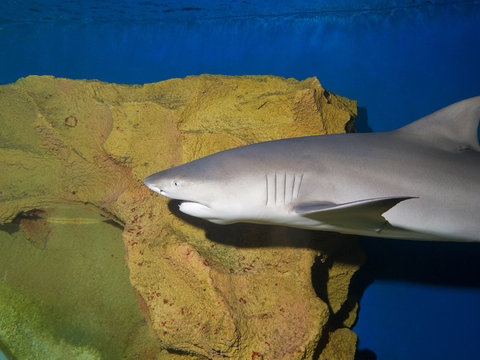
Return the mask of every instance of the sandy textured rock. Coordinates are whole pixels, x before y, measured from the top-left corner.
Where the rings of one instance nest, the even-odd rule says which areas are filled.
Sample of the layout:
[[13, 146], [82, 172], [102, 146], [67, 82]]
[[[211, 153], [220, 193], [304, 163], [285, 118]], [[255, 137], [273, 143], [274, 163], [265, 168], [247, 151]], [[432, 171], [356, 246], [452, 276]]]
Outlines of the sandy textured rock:
[[[97, 212], [123, 226], [125, 256], [138, 306], [149, 326], [138, 324], [123, 354], [124, 358], [161, 359], [299, 359], [332, 358], [332, 353], [342, 354], [338, 358], [353, 358], [356, 337], [349, 329], [356, 317], [357, 304], [348, 296], [349, 282], [362, 260], [362, 254], [351, 241], [331, 234], [248, 224], [221, 226], [186, 217], [164, 198], [153, 193], [143, 186], [142, 179], [152, 173], [214, 152], [250, 143], [288, 137], [342, 132], [351, 127], [357, 103], [325, 91], [314, 77], [301, 81], [269, 76], [251, 76], [237, 77], [202, 75], [138, 86], [31, 76], [0, 88], [0, 167], [7, 170], [0, 180], [0, 223], [20, 222], [23, 236], [30, 246], [49, 251], [49, 233], [39, 221], [48, 222], [48, 211], [39, 219], [25, 218], [35, 209], [55, 208], [60, 204], [80, 206], [88, 204]], [[12, 346], [12, 352], [22, 359], [20, 347]]]
[[137, 307], [136, 299], [132, 292], [127, 270], [123, 261], [124, 250], [120, 240], [122, 230], [105, 222], [105, 218], [84, 207], [57, 204], [55, 207], [28, 213], [14, 222], [1, 227], [0, 238], [0, 337], [2, 345], [8, 346], [15, 359], [43, 360], [86, 359], [121, 359], [132, 335], [141, 324], [147, 325]]
[[330, 333], [329, 338], [327, 345], [320, 355], [319, 360], [329, 360], [333, 359], [338, 360], [346, 360], [353, 359], [355, 355], [356, 347], [355, 345], [357, 337], [355, 333], [351, 330], [346, 328], [340, 328]]

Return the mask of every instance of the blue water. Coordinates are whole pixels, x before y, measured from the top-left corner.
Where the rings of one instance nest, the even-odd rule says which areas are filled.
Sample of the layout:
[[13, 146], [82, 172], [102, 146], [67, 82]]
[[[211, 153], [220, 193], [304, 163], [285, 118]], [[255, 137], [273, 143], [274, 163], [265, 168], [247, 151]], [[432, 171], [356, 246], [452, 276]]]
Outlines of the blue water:
[[[300, 79], [316, 75], [326, 89], [359, 101], [360, 114], [357, 124], [360, 131], [380, 131], [394, 129], [456, 101], [480, 94], [480, 1], [327, 1], [316, 7], [307, 1], [267, 1], [264, 6], [248, 2], [232, 1], [234, 11], [227, 1], [193, 1], [165, 2], [112, 1], [108, 7], [97, 1], [84, 1], [82, 5], [51, 0], [45, 2], [8, 0], [0, 5], [0, 83], [8, 83], [30, 74], [45, 74], [73, 78], [85, 78], [122, 83], [144, 83], [203, 73], [241, 75], [246, 74], [271, 74]], [[372, 283], [364, 291], [358, 323], [355, 328], [364, 355], [375, 353], [378, 359], [445, 359], [478, 357], [480, 311], [479, 274], [480, 247], [476, 244], [423, 244], [364, 238], [362, 242], [369, 259], [363, 275], [364, 284]]]
[[[360, 321], [355, 330], [360, 335], [360, 348], [368, 347], [376, 352], [379, 359], [397, 360], [414, 359], [474, 359], [479, 357], [478, 344], [480, 334], [478, 328], [479, 313], [477, 309], [480, 297], [480, 289], [451, 288], [421, 284], [383, 281], [376, 281], [370, 287], [362, 299], [362, 311], [360, 315]], [[370, 309], [368, 314], [362, 313], [365, 308]], [[399, 318], [404, 319], [399, 323]]]
[[362, 289], [368, 286], [361, 299], [359, 319], [354, 329], [359, 336], [359, 348], [365, 352], [369, 350], [375, 352], [379, 359], [397, 360], [410, 359], [472, 359], [478, 357], [477, 345], [480, 339], [480, 331], [478, 325], [480, 318], [480, 279], [478, 267], [480, 256], [480, 245], [472, 243], [436, 243], [362, 238], [361, 244], [368, 256], [367, 263], [355, 279], [353, 286]]

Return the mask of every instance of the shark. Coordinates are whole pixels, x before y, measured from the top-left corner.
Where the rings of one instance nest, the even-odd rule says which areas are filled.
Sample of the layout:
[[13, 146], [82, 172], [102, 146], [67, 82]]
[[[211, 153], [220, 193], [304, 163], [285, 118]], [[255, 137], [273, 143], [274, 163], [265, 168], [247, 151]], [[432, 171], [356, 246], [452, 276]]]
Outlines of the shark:
[[179, 210], [183, 213], [219, 224], [242, 222], [267, 224], [356, 235], [413, 240], [454, 241], [480, 241], [480, 148], [477, 131], [480, 118], [480, 96], [461, 101], [433, 113], [396, 130], [376, 133], [350, 133], [290, 138], [258, 143], [222, 151], [148, 176], [143, 182], [149, 189], [166, 197], [180, 201]]

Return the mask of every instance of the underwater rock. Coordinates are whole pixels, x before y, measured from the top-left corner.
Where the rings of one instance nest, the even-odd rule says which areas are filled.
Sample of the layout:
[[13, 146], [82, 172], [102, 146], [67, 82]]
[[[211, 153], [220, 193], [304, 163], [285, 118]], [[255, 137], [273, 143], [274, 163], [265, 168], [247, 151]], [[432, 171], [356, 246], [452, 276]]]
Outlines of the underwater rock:
[[[349, 294], [350, 279], [364, 259], [354, 240], [333, 234], [251, 224], [215, 225], [180, 214], [175, 204], [143, 187], [143, 178], [152, 173], [218, 151], [251, 143], [288, 137], [345, 132], [352, 129], [356, 108], [356, 102], [325, 91], [315, 77], [300, 81], [271, 76], [224, 76], [202, 75], [143, 85], [122, 85], [91, 81], [31, 76], [0, 88], [0, 167], [6, 170], [0, 179], [0, 223], [5, 227], [21, 214], [20, 229], [30, 244], [48, 251], [51, 211], [55, 204], [88, 205], [108, 219], [122, 226], [125, 257], [138, 307], [149, 325], [138, 323], [128, 344], [122, 344], [123, 358], [234, 359], [305, 359], [332, 358], [336, 352], [340, 358], [354, 358], [356, 335], [349, 329], [355, 321], [358, 304]], [[22, 358], [20, 346], [9, 344], [0, 331], [0, 342], [5, 342], [15, 356]], [[64, 340], [65, 346], [74, 346], [76, 342]], [[24, 215], [38, 214], [37, 220]]]
[[146, 323], [137, 307], [137, 301], [131, 289], [128, 273], [123, 260], [124, 250], [121, 238], [122, 228], [111, 226], [106, 218], [93, 211], [82, 206], [56, 204], [55, 207], [23, 214], [12, 223], [0, 227], [0, 282], [0, 350], [10, 355], [9, 359], [45, 360], [50, 359], [121, 359], [127, 346], [140, 325]]

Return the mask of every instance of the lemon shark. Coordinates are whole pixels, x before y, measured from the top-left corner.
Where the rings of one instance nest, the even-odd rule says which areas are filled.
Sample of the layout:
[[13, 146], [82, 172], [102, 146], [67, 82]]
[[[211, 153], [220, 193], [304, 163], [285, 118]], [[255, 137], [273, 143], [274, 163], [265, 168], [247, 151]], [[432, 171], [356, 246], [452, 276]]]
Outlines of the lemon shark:
[[236, 148], [213, 154], [148, 176], [144, 182], [148, 188], [169, 198], [180, 200], [179, 210], [184, 213], [220, 224], [243, 222], [259, 223], [387, 238], [424, 240], [480, 241], [480, 149], [477, 132], [480, 115], [480, 96], [456, 103], [394, 131], [375, 133], [358, 133], [299, 137], [259, 143]]

